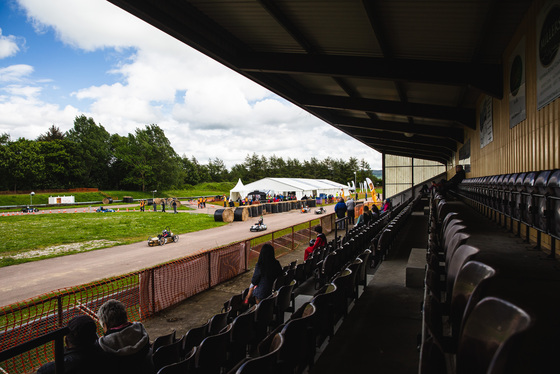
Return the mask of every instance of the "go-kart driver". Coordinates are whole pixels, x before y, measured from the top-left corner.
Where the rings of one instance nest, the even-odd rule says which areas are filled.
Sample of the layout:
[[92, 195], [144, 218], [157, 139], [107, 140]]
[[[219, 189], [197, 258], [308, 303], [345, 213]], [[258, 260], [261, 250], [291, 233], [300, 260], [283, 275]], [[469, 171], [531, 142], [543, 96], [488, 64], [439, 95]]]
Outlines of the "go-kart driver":
[[165, 228], [162, 232], [162, 234], [158, 235], [158, 238], [162, 238], [162, 237], [164, 238], [170, 236], [170, 234]]

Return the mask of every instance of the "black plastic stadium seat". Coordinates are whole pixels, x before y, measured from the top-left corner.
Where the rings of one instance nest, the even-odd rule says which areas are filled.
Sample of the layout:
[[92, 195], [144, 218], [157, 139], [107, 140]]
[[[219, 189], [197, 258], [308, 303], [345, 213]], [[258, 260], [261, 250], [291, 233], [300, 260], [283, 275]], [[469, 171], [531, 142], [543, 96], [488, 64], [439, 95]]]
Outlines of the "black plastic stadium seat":
[[497, 356], [507, 357], [508, 352], [503, 348], [513, 336], [529, 328], [532, 318], [522, 309], [504, 300], [493, 297], [489, 297], [480, 301], [475, 307], [466, 322], [459, 340], [456, 358], [458, 374], [467, 373], [482, 373], [491, 372], [492, 363], [501, 359]]

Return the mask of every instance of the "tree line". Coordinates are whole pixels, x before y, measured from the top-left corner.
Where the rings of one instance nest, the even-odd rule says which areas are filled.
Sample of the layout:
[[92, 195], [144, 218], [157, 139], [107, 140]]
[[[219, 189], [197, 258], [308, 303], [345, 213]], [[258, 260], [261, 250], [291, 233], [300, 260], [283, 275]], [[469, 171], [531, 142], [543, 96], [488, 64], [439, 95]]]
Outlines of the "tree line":
[[348, 161], [329, 158], [322, 160], [314, 158], [302, 161], [274, 156], [247, 155], [243, 163], [234, 165], [229, 171], [222, 160], [217, 157], [209, 160], [207, 164], [201, 164], [195, 157], [179, 156], [172, 147], [163, 130], [156, 124], [147, 125], [144, 129], [136, 129], [134, 133], [123, 136], [108, 133], [103, 126], [83, 115], [75, 118], [74, 127], [64, 133], [54, 125], [34, 140], [22, 138], [12, 141], [8, 133], [0, 134], [0, 190], [11, 191], [38, 189], [64, 189], [86, 187], [105, 189], [148, 191], [152, 190], [179, 189], [205, 182], [235, 182], [240, 178], [246, 184], [265, 177], [294, 177], [332, 180], [344, 184], [352, 180], [363, 181], [368, 177], [375, 182], [379, 180], [371, 173], [369, 164], [363, 159], [359, 161], [351, 156]]

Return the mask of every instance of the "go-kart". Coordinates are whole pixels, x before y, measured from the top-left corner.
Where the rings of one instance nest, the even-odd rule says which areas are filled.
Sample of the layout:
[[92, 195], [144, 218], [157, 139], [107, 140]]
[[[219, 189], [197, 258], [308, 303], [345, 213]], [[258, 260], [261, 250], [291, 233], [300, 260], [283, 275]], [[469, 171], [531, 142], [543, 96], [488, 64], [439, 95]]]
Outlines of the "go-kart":
[[302, 207], [301, 212], [302, 213], [308, 213], [310, 210], [310, 208], [306, 206], [304, 207]]
[[167, 243], [177, 242], [179, 241], [179, 237], [178, 235], [174, 235], [169, 228], [170, 227], [166, 227], [162, 232], [162, 233], [156, 236], [148, 238], [148, 246], [164, 245]]
[[115, 212], [115, 210], [113, 209], [105, 208], [102, 206], [100, 206], [100, 207], [96, 209], [96, 212], [106, 213], [107, 212]]
[[28, 213], [39, 212], [39, 209], [35, 208], [31, 208], [28, 206], [27, 206], [21, 210], [24, 213]]
[[317, 214], [321, 214], [326, 213], [326, 209], [322, 207], [319, 207], [321, 208], [315, 210], [316, 215]]
[[250, 231], [253, 232], [263, 231], [267, 229], [267, 226], [264, 224], [262, 216], [261, 219], [255, 224], [250, 227]]

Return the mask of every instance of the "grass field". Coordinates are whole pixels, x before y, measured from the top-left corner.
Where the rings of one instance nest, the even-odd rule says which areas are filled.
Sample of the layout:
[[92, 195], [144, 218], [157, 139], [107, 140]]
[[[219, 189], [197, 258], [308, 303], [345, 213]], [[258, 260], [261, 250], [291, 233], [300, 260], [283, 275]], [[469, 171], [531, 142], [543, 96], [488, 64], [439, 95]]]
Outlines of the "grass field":
[[148, 199], [153, 197], [158, 198], [167, 198], [171, 197], [186, 198], [204, 196], [216, 196], [229, 195], [230, 190], [236, 185], [230, 182], [224, 182], [222, 183], [203, 183], [187, 189], [182, 189], [163, 191], [158, 192], [154, 194], [150, 191], [145, 192], [137, 191], [109, 191], [87, 192], [57, 193], [37, 193], [32, 197], [28, 194], [0, 194], [0, 206], [8, 206], [17, 205], [22, 206], [29, 205], [32, 199], [33, 205], [47, 205], [49, 196], [74, 196], [76, 202], [98, 202], [110, 197], [114, 200], [122, 200], [124, 196], [130, 196], [134, 199]]
[[0, 267], [53, 257], [142, 241], [161, 232], [167, 226], [176, 234], [182, 234], [223, 225], [226, 223], [215, 222], [213, 217], [205, 214], [167, 214], [148, 212], [144, 213], [120, 212], [114, 213], [92, 213], [42, 214], [0, 217], [0, 226], [2, 233], [2, 238], [0, 242]]

